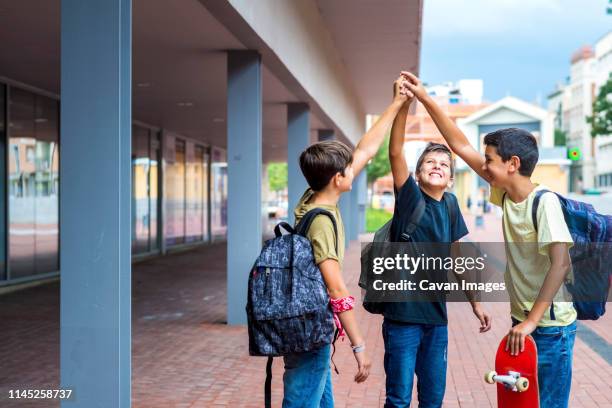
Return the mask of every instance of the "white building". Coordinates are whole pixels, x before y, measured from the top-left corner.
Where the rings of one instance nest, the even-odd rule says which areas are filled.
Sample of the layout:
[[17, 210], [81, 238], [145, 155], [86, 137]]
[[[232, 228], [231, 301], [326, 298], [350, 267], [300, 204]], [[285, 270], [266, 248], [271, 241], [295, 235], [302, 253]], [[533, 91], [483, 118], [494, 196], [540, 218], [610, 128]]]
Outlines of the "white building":
[[[606, 136], [599, 136], [595, 139], [596, 157], [596, 166], [597, 178], [596, 183], [599, 189], [612, 191], [612, 135]], [[595, 98], [599, 94], [599, 90], [607, 81], [612, 71], [612, 31], [610, 31], [597, 42], [595, 46], [595, 56], [596, 62], [595, 73], [595, 81], [596, 89]]]
[[[569, 94], [567, 84], [563, 83], [558, 83], [554, 91], [547, 96], [548, 102], [548, 112], [554, 115], [554, 130], [560, 130], [565, 131], [567, 130], [564, 123], [563, 118], [563, 110], [564, 106], [568, 106], [569, 100]], [[569, 76], [568, 79], [569, 82]]]
[[[567, 193], [567, 177], [569, 162], [565, 156], [565, 148], [554, 147], [554, 115], [544, 109], [511, 96], [502, 99], [480, 110], [465, 118], [456, 120], [458, 125], [468, 138], [471, 144], [482, 153], [484, 153], [484, 135], [499, 129], [514, 127], [526, 130], [533, 134], [537, 140], [539, 151], [539, 157], [538, 164], [532, 176], [532, 180], [545, 185], [555, 191], [562, 193]], [[470, 170], [466, 163], [458, 158], [456, 166], [455, 189], [461, 204], [465, 204], [469, 196], [474, 203], [482, 193], [482, 189], [488, 189], [487, 183]]]
[[476, 105], [482, 103], [483, 95], [483, 81], [480, 79], [462, 79], [455, 83], [451, 82], [447, 82], [440, 84], [429, 86], [427, 88], [428, 94], [439, 98], [438, 99], [443, 100], [449, 104], [461, 104]]
[[585, 46], [574, 53], [571, 58], [570, 79], [567, 90], [568, 94], [568, 104], [563, 107], [563, 121], [566, 132], [567, 149], [579, 149], [581, 156], [579, 160], [573, 161], [570, 170], [570, 191], [578, 192], [595, 187], [595, 176], [596, 172], [594, 159], [595, 153], [595, 145], [591, 135], [591, 127], [585, 118], [592, 114], [592, 106], [595, 94], [595, 54], [590, 46]]
[[608, 136], [593, 139], [591, 135], [591, 127], [585, 118], [592, 115], [592, 108], [600, 88], [607, 80], [612, 70], [612, 31], [601, 38], [594, 47], [585, 46], [576, 51], [572, 56], [571, 60], [570, 75], [565, 85], [558, 85], [556, 90], [548, 96], [548, 110], [556, 115], [555, 122], [555, 128], [562, 130], [566, 133], [566, 143], [568, 149], [579, 149], [582, 158], [571, 163], [570, 170], [570, 191], [577, 192], [595, 188], [612, 189], [612, 137]]

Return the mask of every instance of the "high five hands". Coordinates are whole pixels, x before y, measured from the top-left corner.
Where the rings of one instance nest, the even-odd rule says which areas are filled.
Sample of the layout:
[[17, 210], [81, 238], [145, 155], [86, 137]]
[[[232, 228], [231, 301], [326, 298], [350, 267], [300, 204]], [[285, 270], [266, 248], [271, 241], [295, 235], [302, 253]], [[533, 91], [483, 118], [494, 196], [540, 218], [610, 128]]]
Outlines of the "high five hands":
[[414, 94], [409, 88], [409, 80], [403, 75], [401, 73], [394, 83], [393, 92], [394, 101], [402, 102], [406, 105], [410, 104], [414, 98]]
[[404, 85], [409, 92], [419, 100], [421, 100], [427, 96], [427, 91], [418, 77], [412, 73], [407, 71], [401, 71], [401, 77], [405, 79]]

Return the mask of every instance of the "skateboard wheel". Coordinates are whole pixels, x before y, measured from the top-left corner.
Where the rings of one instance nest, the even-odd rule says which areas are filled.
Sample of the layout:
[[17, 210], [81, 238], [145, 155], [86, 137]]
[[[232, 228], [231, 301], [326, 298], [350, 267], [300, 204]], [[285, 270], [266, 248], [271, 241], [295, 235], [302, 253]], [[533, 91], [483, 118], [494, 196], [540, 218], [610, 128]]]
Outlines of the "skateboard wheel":
[[490, 371], [485, 374], [485, 382], [490, 383], [488, 384], [493, 384], [495, 383], [494, 378], [497, 374], [495, 371]]
[[529, 387], [529, 381], [528, 379], [523, 377], [519, 377], [516, 383], [517, 390], [520, 392], [522, 392], [526, 391]]

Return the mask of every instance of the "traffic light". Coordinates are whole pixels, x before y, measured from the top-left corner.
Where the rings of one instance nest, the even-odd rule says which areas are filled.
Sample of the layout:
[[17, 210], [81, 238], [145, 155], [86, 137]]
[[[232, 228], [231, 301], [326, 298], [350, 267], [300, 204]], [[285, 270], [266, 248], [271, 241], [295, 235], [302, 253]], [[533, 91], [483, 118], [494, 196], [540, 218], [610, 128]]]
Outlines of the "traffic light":
[[577, 161], [581, 159], [581, 153], [579, 148], [570, 148], [572, 149], [568, 149], [567, 156], [567, 158], [573, 161]]

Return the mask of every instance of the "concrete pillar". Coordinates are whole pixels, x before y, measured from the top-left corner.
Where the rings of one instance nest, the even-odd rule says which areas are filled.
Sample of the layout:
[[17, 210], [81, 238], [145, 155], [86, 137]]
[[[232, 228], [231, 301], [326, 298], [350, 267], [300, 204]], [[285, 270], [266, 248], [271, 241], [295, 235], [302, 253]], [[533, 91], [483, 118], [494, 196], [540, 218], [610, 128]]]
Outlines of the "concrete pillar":
[[357, 240], [359, 233], [359, 202], [358, 197], [359, 189], [358, 185], [359, 177], [356, 177], [353, 182], [352, 189], [350, 193], [351, 207], [351, 222], [352, 226], [351, 229], [350, 240]]
[[262, 100], [261, 57], [256, 51], [229, 51], [228, 56], [227, 123], [228, 198], [227, 263], [227, 322], [231, 325], [246, 324], [245, 310], [249, 269], [260, 251], [262, 243], [261, 210], [262, 140]]
[[287, 149], [288, 171], [288, 222], [293, 225], [294, 219], [294, 215], [293, 211], [299, 199], [308, 185], [300, 169], [299, 162], [299, 155], [308, 147], [310, 140], [310, 114], [308, 105], [304, 103], [289, 103], [287, 107], [288, 148]]
[[355, 239], [358, 239], [358, 235], [365, 232], [365, 221], [367, 202], [367, 174], [365, 168], [361, 173], [355, 180], [353, 184], [353, 188], [356, 197], [355, 200], [356, 211], [355, 216], [356, 221], [355, 235]]
[[61, 292], [60, 361], [60, 388], [73, 390], [73, 398], [61, 402], [61, 407], [108, 407], [129, 408], [131, 404], [131, 123], [131, 23], [131, 0], [99, 1], [61, 0], [61, 88], [60, 237]]
[[339, 206], [345, 230], [345, 238], [346, 247], [348, 248], [350, 240], [354, 239], [353, 238], [353, 224], [354, 226], [353, 218], [352, 201], [353, 191], [344, 193], [340, 196]]

